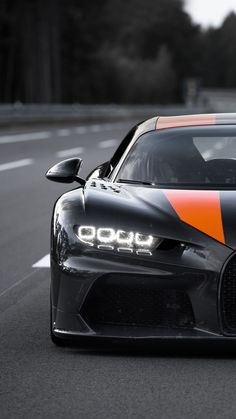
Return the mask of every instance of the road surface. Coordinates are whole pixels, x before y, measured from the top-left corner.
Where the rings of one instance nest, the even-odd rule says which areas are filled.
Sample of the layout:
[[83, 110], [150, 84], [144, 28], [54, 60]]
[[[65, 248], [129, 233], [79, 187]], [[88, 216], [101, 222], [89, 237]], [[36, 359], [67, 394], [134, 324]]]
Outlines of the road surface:
[[224, 353], [216, 356], [216, 346], [204, 353], [182, 353], [170, 347], [166, 353], [158, 348], [116, 348], [115, 344], [107, 348], [56, 348], [51, 342], [49, 336], [49, 231], [51, 212], [55, 199], [66, 190], [67, 186], [46, 181], [44, 174], [49, 167], [62, 159], [77, 155], [85, 159], [81, 175], [85, 175], [98, 164], [107, 160], [133, 123], [127, 121], [123, 123], [113, 123], [78, 126], [32, 128], [0, 132], [0, 321], [0, 419], [24, 418], [109, 418], [236, 418], [236, 359]]

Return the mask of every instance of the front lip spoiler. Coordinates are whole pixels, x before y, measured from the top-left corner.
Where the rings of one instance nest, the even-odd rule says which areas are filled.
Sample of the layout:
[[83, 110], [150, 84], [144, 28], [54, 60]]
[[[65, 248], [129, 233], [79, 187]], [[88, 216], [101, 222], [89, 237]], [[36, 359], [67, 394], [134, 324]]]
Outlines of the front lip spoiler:
[[100, 334], [95, 332], [84, 333], [73, 331], [58, 329], [57, 328], [53, 330], [53, 334], [58, 337], [70, 340], [70, 339], [75, 340], [76, 338], [83, 339], [99, 339], [103, 340], [108, 339], [125, 341], [144, 341], [148, 340], [159, 341], [167, 340], [178, 341], [182, 341], [187, 340], [191, 341], [196, 340], [221, 340], [223, 341], [231, 339], [236, 341], [236, 337], [229, 337], [225, 336], [209, 331], [197, 328], [192, 329], [192, 331], [187, 334], [180, 333], [166, 334], [165, 332], [159, 335], [149, 335], [145, 336], [141, 335], [134, 336], [118, 334], [114, 335], [109, 333]]

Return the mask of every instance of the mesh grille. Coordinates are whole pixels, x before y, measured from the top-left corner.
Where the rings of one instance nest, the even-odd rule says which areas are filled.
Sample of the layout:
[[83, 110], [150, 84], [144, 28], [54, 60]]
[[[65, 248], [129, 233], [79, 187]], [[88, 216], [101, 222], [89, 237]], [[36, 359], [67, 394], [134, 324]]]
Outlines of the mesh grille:
[[156, 285], [150, 284], [148, 278], [143, 278], [137, 281], [127, 276], [127, 281], [119, 281], [119, 278], [106, 277], [97, 281], [87, 297], [82, 310], [82, 316], [92, 325], [100, 324], [115, 325], [140, 326], [162, 327], [173, 328], [190, 328], [194, 327], [194, 317], [191, 302], [186, 292], [182, 290], [157, 288]]
[[221, 293], [221, 307], [222, 313], [223, 327], [225, 331], [231, 334], [236, 334], [236, 256], [234, 256], [229, 262], [225, 270], [222, 278]]

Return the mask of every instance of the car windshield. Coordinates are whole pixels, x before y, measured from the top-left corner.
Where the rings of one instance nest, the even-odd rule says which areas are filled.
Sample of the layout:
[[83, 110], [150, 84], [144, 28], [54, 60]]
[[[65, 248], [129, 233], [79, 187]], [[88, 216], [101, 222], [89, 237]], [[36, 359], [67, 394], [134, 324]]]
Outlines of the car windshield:
[[124, 161], [116, 177], [116, 181], [118, 181], [136, 184], [139, 182], [145, 184], [153, 184], [159, 187], [175, 187], [198, 188], [202, 187], [208, 189], [215, 187], [229, 188], [236, 187], [236, 126], [223, 126], [214, 126], [168, 129], [160, 131], [152, 131], [141, 136], [132, 147]]

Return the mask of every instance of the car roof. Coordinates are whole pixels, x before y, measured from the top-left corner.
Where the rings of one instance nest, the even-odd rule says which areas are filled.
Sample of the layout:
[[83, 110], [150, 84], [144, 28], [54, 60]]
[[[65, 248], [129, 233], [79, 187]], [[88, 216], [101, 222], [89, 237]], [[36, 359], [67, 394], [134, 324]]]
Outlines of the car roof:
[[161, 130], [171, 128], [183, 127], [198, 126], [215, 125], [219, 125], [236, 124], [236, 113], [219, 113], [217, 114], [199, 114], [191, 115], [169, 116], [160, 116], [156, 118], [156, 122], [155, 127], [156, 130]]

